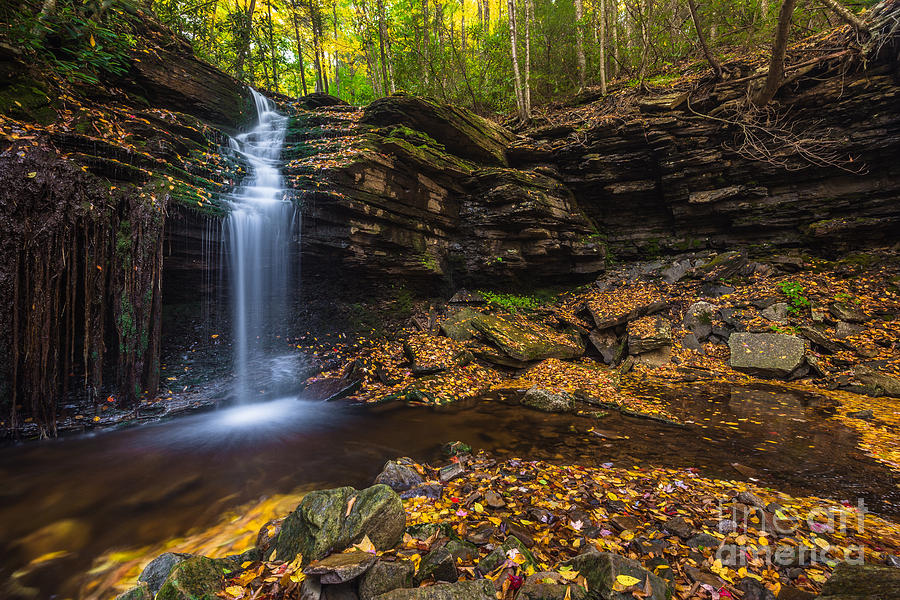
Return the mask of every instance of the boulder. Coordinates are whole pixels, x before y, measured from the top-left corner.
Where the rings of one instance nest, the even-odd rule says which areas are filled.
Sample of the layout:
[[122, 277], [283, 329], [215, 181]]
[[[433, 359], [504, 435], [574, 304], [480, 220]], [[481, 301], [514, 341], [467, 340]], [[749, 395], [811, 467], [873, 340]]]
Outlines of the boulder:
[[629, 354], [636, 355], [648, 352], [672, 345], [672, 326], [669, 320], [660, 316], [646, 316], [628, 323], [627, 330], [627, 344]]
[[358, 550], [349, 552], [335, 553], [323, 559], [314, 561], [304, 568], [303, 572], [308, 575], [318, 576], [321, 584], [340, 584], [353, 580], [367, 571], [376, 562], [376, 556], [371, 553]]
[[838, 320], [853, 323], [862, 323], [868, 320], [868, 316], [859, 309], [851, 304], [844, 302], [834, 302], [829, 307], [829, 312]]
[[414, 568], [412, 563], [407, 561], [390, 562], [379, 560], [361, 578], [359, 584], [359, 594], [360, 600], [373, 600], [377, 596], [399, 588], [413, 588], [413, 576]]
[[560, 413], [566, 413], [574, 411], [574, 396], [565, 392], [554, 392], [536, 387], [531, 388], [527, 391], [522, 399], [521, 404], [524, 406], [545, 412]]
[[900, 569], [869, 564], [850, 564], [845, 562], [837, 565], [831, 576], [824, 585], [819, 596], [819, 600], [895, 600], [900, 599]]
[[770, 333], [753, 333], [741, 332], [732, 334], [728, 339], [728, 343], [731, 354], [729, 364], [733, 369], [764, 377], [779, 378], [785, 378], [804, 363], [806, 347], [802, 339], [796, 336]]
[[376, 600], [496, 600], [493, 584], [490, 580], [482, 579], [471, 581], [466, 581], [454, 583], [438, 584], [433, 586], [409, 589], [396, 589], [376, 597]]
[[566, 584], [556, 572], [537, 572], [527, 578], [516, 596], [517, 600], [584, 600], [587, 596], [587, 592], [580, 586], [572, 584]]
[[844, 321], [838, 321], [835, 327], [835, 337], [842, 339], [861, 333], [864, 329], [864, 327], [858, 324], [849, 323]]
[[439, 484], [422, 484], [414, 487], [400, 493], [400, 497], [403, 499], [407, 499], [417, 497], [423, 497], [435, 500], [440, 499], [443, 493], [443, 486]]
[[621, 574], [637, 579], [639, 583], [634, 585], [633, 589], [643, 591], [649, 580], [649, 586], [651, 593], [647, 598], [654, 600], [666, 600], [670, 595], [667, 583], [661, 578], [646, 570], [638, 562], [614, 553], [600, 553], [594, 548], [560, 564], [564, 566], [570, 566], [587, 580], [589, 590], [598, 597], [608, 600], [632, 600], [631, 587], [622, 590], [622, 585], [617, 583], [617, 579]]
[[864, 384], [873, 387], [875, 391], [891, 397], [900, 398], [900, 379], [877, 371], [867, 366], [859, 366], [854, 371], [855, 377]]
[[216, 594], [222, 590], [226, 581], [221, 567], [212, 559], [201, 556], [193, 556], [180, 562], [174, 566], [156, 596], [156, 600], [217, 600]]
[[693, 304], [686, 310], [683, 320], [683, 325], [687, 329], [695, 336], [697, 341], [702, 341], [708, 338], [712, 331], [712, 324], [718, 310], [716, 306], [707, 302], [700, 301]]
[[142, 582], [136, 586], [128, 590], [117, 596], [115, 600], [153, 600], [153, 594], [146, 583]]
[[374, 483], [386, 485], [398, 493], [424, 484], [424, 480], [412, 465], [411, 459], [405, 458], [401, 458], [397, 460], [391, 460], [387, 462], [379, 475], [375, 478]]
[[514, 322], [497, 316], [481, 314], [472, 320], [474, 327], [507, 356], [517, 361], [527, 362], [555, 358], [565, 360], [581, 357], [585, 349], [580, 336], [561, 333], [539, 324]]
[[604, 303], [594, 302], [588, 302], [587, 307], [598, 329], [606, 329], [621, 325], [633, 320], [660, 312], [666, 308], [669, 304], [664, 300], [649, 302], [632, 302], [622, 306], [611, 306]]
[[302, 553], [304, 565], [319, 559], [332, 552], [339, 552], [368, 536], [378, 550], [392, 549], [402, 538], [406, 517], [400, 497], [388, 485], [378, 484], [360, 491], [350, 487], [314, 491], [305, 496], [299, 505], [284, 521], [275, 546], [277, 559], [291, 561], [298, 553]]
[[833, 341], [826, 335], [821, 326], [811, 325], [802, 325], [798, 327], [798, 332], [816, 346], [830, 353], [838, 352], [842, 349], [842, 345]]
[[601, 355], [603, 362], [607, 364], [613, 364], [617, 363], [622, 359], [625, 349], [624, 341], [620, 340], [613, 329], [607, 329], [603, 330], [595, 329], [589, 333], [588, 339]]
[[768, 320], [780, 323], [787, 323], [790, 312], [790, 307], [787, 303], [781, 302], [773, 304], [761, 311], [761, 315]]
[[479, 312], [469, 308], [462, 308], [462, 309], [449, 312], [447, 316], [440, 324], [440, 331], [447, 337], [453, 340], [462, 342], [470, 340], [476, 336], [478, 332], [472, 324], [473, 319], [482, 315]]
[[456, 560], [449, 550], [445, 546], [432, 550], [422, 558], [418, 571], [415, 576], [415, 580], [417, 584], [432, 578], [436, 581], [440, 581], [453, 583], [457, 581], [458, 577], [456, 566]]
[[138, 581], [146, 583], [150, 591], [154, 594], [158, 592], [168, 577], [173, 568], [178, 564], [191, 557], [191, 554], [167, 552], [156, 557], [146, 566], [138, 577]]
[[365, 108], [361, 122], [370, 125], [381, 126], [402, 125], [426, 134], [442, 145], [451, 153], [463, 158], [486, 164], [497, 165], [506, 165], [505, 149], [514, 136], [506, 129], [463, 108], [436, 102], [428, 99], [403, 95], [394, 95], [374, 100]]
[[403, 344], [404, 353], [412, 365], [411, 369], [414, 376], [419, 376], [435, 374], [460, 366], [464, 366], [473, 360], [473, 354], [458, 342], [450, 338], [433, 336], [423, 333], [411, 335]]
[[536, 565], [537, 562], [532, 554], [522, 542], [517, 538], [513, 536], [509, 536], [504, 542], [479, 561], [476, 570], [483, 575], [485, 575], [493, 571], [508, 559], [510, 552], [514, 550], [525, 557], [526, 561], [523, 566], [528, 565]]

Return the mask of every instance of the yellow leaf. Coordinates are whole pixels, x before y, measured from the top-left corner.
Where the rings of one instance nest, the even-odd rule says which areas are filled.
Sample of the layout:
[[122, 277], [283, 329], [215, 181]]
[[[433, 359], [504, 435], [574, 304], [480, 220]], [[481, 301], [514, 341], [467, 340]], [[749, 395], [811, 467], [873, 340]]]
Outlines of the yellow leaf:
[[376, 552], [376, 548], [367, 535], [366, 535], [360, 543], [354, 545], [353, 548], [354, 548], [363, 552], [374, 553]]
[[630, 530], [625, 529], [621, 532], [619, 537], [625, 541], [629, 541], [633, 539], [635, 534]]
[[613, 501], [617, 501], [618, 499], [617, 495], [612, 492], [608, 492], [607, 495], [608, 499], [612, 500]]
[[95, 47], [96, 46], [96, 42], [93, 35], [91, 33], [89, 40], [91, 47]]
[[225, 592], [230, 596], [234, 598], [239, 598], [243, 597], [244, 593], [244, 588], [237, 586], [230, 586], [225, 588]]
[[767, 546], [768, 545], [768, 541], [765, 537], [761, 536], [760, 536], [758, 542], [759, 540], [759, 544], [763, 546]]
[[28, 178], [35, 178], [37, 174], [37, 172], [29, 172], [27, 175]]
[[484, 512], [484, 508], [482, 504], [481, 504], [477, 502], [473, 504], [473, 508], [476, 513], [480, 513]]
[[640, 580], [632, 576], [622, 574], [617, 576], [616, 582], [625, 587], [630, 587], [639, 584]]
[[569, 570], [567, 571], [559, 571], [559, 575], [565, 580], [572, 581], [578, 577], [579, 573], [578, 571]]
[[814, 539], [814, 543], [821, 548], [827, 550], [829, 547], [829, 543], [823, 538], [818, 537]]

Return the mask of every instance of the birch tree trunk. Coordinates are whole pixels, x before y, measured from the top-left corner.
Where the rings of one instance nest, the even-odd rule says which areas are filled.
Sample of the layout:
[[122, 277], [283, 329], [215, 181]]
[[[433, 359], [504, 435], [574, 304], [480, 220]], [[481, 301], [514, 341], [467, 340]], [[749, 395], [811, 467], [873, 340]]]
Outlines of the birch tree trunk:
[[599, 22], [599, 38], [598, 42], [599, 50], [599, 71], [601, 90], [601, 94], [605, 96], [607, 93], [606, 70], [606, 50], [607, 38], [606, 15], [606, 7], [605, 0], [599, 0], [600, 17]]
[[518, 113], [520, 120], [525, 121], [526, 115], [521, 73], [519, 68], [518, 51], [518, 33], [516, 19], [516, 14], [514, 0], [507, 0], [509, 16], [508, 18], [510, 31], [512, 65], [514, 78], [514, 88], [516, 97]]
[[524, 84], [523, 89], [526, 121], [530, 120], [531, 112], [531, 89], [530, 82], [531, 60], [531, 36], [530, 34], [534, 21], [533, 0], [525, 0], [525, 16], [526, 20], [525, 29], [525, 54], [524, 77]]
[[574, 0], [575, 19], [576, 49], [576, 56], [578, 73], [579, 93], [585, 88], [586, 71], [586, 62], [584, 50], [584, 36], [582, 27], [583, 15], [583, 4], [582, 0]]

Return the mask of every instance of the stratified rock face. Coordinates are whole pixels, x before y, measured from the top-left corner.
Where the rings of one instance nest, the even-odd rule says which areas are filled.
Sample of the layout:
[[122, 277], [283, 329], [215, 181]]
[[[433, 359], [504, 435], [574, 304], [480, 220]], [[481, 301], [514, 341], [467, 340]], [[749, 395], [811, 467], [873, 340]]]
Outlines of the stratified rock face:
[[[561, 180], [570, 188], [579, 207], [590, 218], [607, 241], [611, 255], [620, 260], [698, 248], [729, 248], [747, 244], [802, 245], [829, 248], [895, 239], [900, 217], [896, 199], [900, 193], [900, 164], [891, 150], [900, 142], [900, 113], [895, 109], [899, 88], [888, 66], [870, 65], [871, 69], [839, 75], [811, 72], [795, 85], [786, 87], [779, 96], [779, 113], [789, 115], [788, 126], [807, 137], [833, 140], [843, 159], [853, 155], [854, 161], [842, 163], [846, 170], [830, 165], [805, 163], [784, 147], [772, 162], [757, 160], [737, 151], [744, 144], [740, 128], [698, 117], [693, 111], [706, 114], [738, 94], [738, 85], [703, 97], [692, 96], [691, 104], [645, 114], [636, 111], [564, 138], [558, 134], [516, 142], [508, 152], [511, 165], [524, 168], [551, 163], [559, 170]], [[788, 168], [773, 163], [786, 158]]]
[[508, 130], [469, 111], [452, 105], [442, 104], [424, 98], [402, 95], [395, 95], [374, 101], [366, 107], [362, 120], [365, 124], [379, 126], [404, 126], [424, 133], [446, 147], [449, 152], [465, 159], [492, 165], [506, 165], [505, 148], [514, 137]]
[[405, 526], [405, 514], [401, 499], [390, 487], [378, 484], [361, 491], [348, 487], [315, 491], [305, 496], [294, 512], [289, 515], [284, 522], [275, 546], [278, 559], [291, 561], [298, 553], [302, 553], [304, 563], [320, 559], [332, 552], [339, 552], [368, 536], [377, 549], [386, 550], [396, 545], [402, 537]]
[[728, 343], [731, 355], [729, 364], [733, 369], [764, 377], [783, 378], [788, 376], [803, 364], [806, 351], [805, 345], [802, 339], [796, 336], [770, 333], [752, 333], [743, 332], [732, 334], [729, 338]]
[[236, 129], [253, 116], [253, 104], [249, 89], [231, 77], [195, 57], [187, 40], [177, 35], [145, 15], [141, 22], [146, 29], [145, 35], [160, 45], [164, 52], [141, 53], [131, 65], [130, 78], [139, 93], [157, 107], [169, 109], [196, 116], [206, 121], [230, 130]]
[[[333, 275], [335, 266], [371, 280], [391, 276], [432, 288], [441, 283], [484, 285], [515, 282], [543, 283], [587, 276], [602, 268], [606, 253], [590, 221], [581, 214], [570, 191], [555, 177], [552, 169], [510, 170], [499, 157], [512, 134], [465, 110], [405, 96], [392, 96], [375, 102], [363, 112], [340, 106], [322, 108], [313, 113], [298, 109], [286, 151], [286, 175], [297, 191], [303, 207], [303, 248], [305, 272], [317, 271]], [[334, 141], [323, 150], [314, 146], [324, 135]]]

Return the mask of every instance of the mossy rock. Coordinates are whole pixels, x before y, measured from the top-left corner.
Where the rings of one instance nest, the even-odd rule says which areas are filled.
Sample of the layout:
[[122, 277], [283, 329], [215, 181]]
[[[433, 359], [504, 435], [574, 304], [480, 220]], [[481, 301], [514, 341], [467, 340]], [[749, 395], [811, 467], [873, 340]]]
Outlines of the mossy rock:
[[507, 356], [517, 361], [527, 362], [552, 358], [566, 360], [579, 357], [584, 354], [585, 348], [579, 336], [562, 334], [536, 323], [522, 324], [512, 322], [497, 316], [481, 314], [471, 320], [472, 325]]
[[386, 550], [394, 547], [402, 538], [406, 523], [406, 517], [400, 497], [389, 486], [378, 484], [360, 491], [350, 487], [314, 491], [304, 497], [300, 504], [285, 520], [275, 545], [276, 559], [290, 561], [300, 552], [303, 557], [303, 564], [320, 559], [332, 552], [339, 552], [368, 536], [378, 550]]
[[146, 583], [140, 582], [138, 585], [123, 593], [117, 596], [115, 600], [153, 600], [153, 595]]
[[666, 600], [671, 597], [671, 592], [666, 581], [643, 568], [639, 562], [614, 553], [602, 553], [592, 549], [560, 564], [564, 567], [571, 567], [586, 579], [590, 591], [607, 600], [632, 600], [633, 596], [630, 591], [617, 591], [613, 588], [619, 576], [628, 576], [638, 580], [640, 589], [644, 590], [648, 580], [651, 593], [648, 600]]
[[900, 599], [900, 568], [863, 564], [852, 564], [844, 562], [839, 564], [822, 589], [819, 600], [896, 600]]
[[217, 600], [216, 593], [222, 590], [226, 579], [221, 568], [214, 560], [201, 556], [195, 556], [181, 562], [174, 567], [160, 590], [156, 596], [156, 600]]
[[507, 559], [509, 551], [516, 550], [525, 557], [525, 563], [521, 566], [524, 568], [537, 565], [537, 562], [534, 556], [517, 537], [509, 536], [502, 544], [478, 562], [477, 571], [484, 575], [490, 573], [503, 563]]

